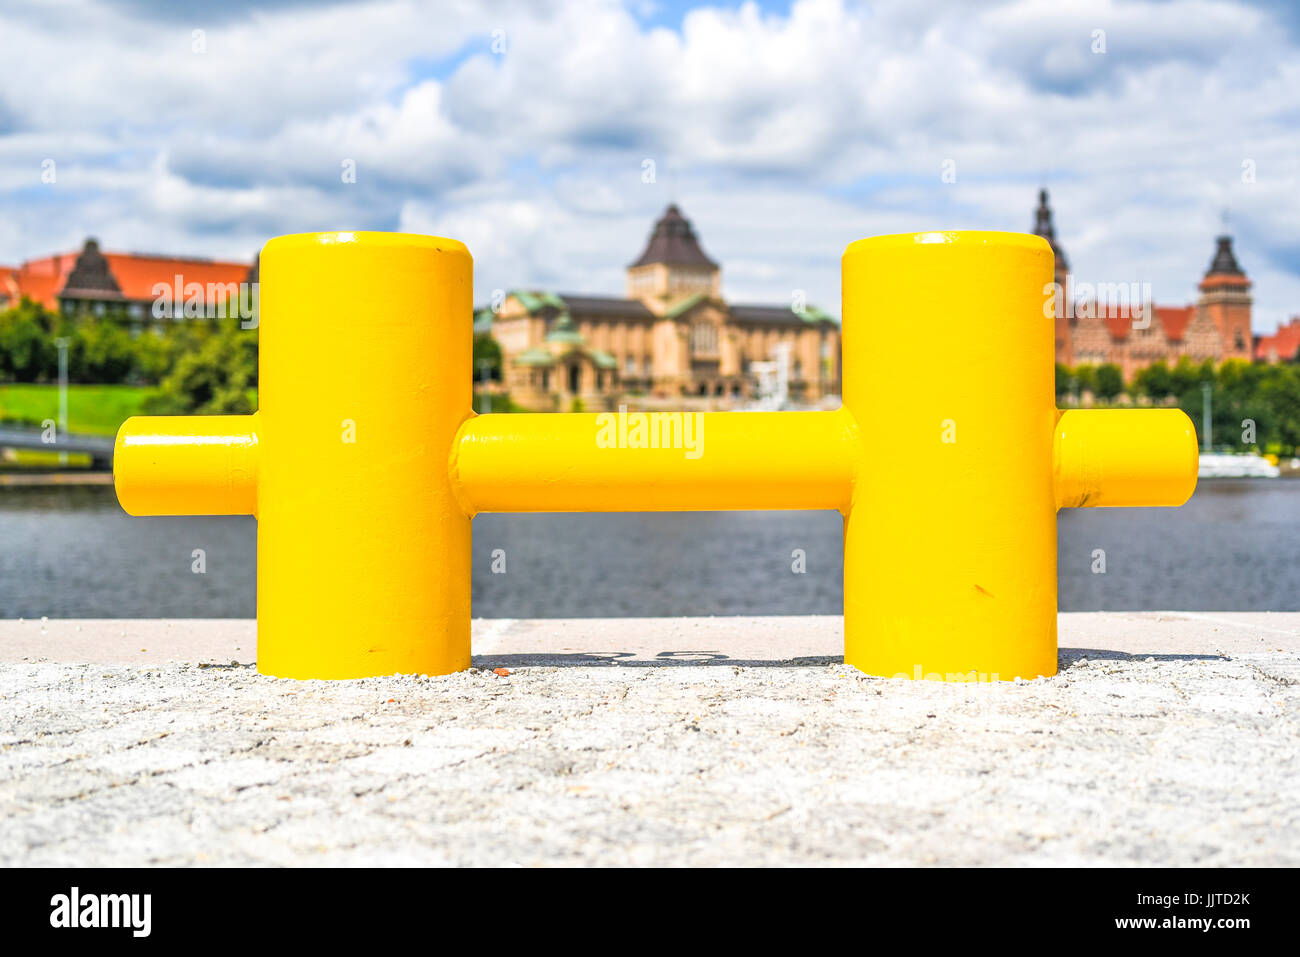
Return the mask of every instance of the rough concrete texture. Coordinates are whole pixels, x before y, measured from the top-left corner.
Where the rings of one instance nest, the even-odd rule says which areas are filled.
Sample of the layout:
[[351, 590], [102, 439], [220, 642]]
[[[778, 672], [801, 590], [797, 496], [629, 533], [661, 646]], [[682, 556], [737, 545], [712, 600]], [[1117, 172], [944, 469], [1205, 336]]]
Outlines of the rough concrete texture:
[[[1294, 865], [1300, 863], [1300, 615], [1062, 615], [1062, 673], [1033, 682], [971, 685], [869, 679], [837, 661], [833, 618], [475, 623], [476, 671], [440, 678], [399, 677], [332, 683], [266, 679], [248, 664], [200, 665], [194, 623], [4, 623], [0, 637], [0, 861], [4, 865], [276, 864], [687, 865], [735, 864]], [[169, 632], [190, 662], [85, 663], [122, 654], [122, 640]], [[225, 622], [205, 630], [219, 651], [252, 640], [249, 625]], [[56, 637], [82, 635], [70, 661]], [[39, 656], [19, 654], [44, 629]]]

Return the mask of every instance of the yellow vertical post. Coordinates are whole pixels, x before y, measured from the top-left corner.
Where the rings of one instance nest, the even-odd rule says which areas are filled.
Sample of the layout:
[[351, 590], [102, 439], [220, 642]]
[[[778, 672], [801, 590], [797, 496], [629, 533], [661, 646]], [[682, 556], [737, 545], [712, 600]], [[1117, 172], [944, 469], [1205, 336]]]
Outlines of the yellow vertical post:
[[350, 678], [399, 672], [440, 674], [468, 668], [470, 661], [470, 520], [456, 502], [446, 467], [452, 438], [471, 410], [472, 260], [464, 245], [454, 240], [414, 235], [342, 232], [287, 236], [270, 241], [262, 253], [259, 392], [258, 666], [265, 674], [298, 678]]
[[1024, 234], [965, 231], [891, 235], [854, 242], [843, 255], [843, 402], [859, 423], [864, 444], [873, 451], [859, 472], [845, 528], [844, 598], [846, 661], [871, 675], [974, 680], [1031, 678], [1056, 672], [1056, 507], [1052, 468], [1055, 419], [1052, 320], [1044, 311], [1044, 287], [1053, 280], [1053, 255], [1045, 240]]

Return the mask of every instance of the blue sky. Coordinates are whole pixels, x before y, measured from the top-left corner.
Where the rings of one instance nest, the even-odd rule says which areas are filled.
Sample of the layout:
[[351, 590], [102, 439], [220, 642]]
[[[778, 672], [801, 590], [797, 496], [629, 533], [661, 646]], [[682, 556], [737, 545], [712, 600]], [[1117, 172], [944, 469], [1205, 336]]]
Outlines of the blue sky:
[[[1258, 331], [1300, 311], [1300, 18], [1295, 4], [1224, 0], [935, 2], [822, 0], [700, 4], [607, 0], [310, 2], [99, 0], [17, 0], [0, 11], [0, 263], [76, 248], [90, 234], [109, 248], [249, 258], [266, 239], [281, 233], [340, 228], [398, 229], [455, 236], [474, 251], [479, 300], [510, 286], [619, 294], [623, 266], [637, 255], [655, 216], [670, 199], [678, 201], [723, 269], [724, 294], [735, 300], [785, 302], [796, 289], [838, 313], [840, 252], [851, 240], [878, 233], [941, 228], [1029, 229], [1038, 186], [1051, 189], [1060, 239], [1081, 282], [1151, 282], [1158, 303], [1189, 303], [1225, 221], [1255, 286]], [[342, 181], [346, 162], [356, 165], [356, 183]]]

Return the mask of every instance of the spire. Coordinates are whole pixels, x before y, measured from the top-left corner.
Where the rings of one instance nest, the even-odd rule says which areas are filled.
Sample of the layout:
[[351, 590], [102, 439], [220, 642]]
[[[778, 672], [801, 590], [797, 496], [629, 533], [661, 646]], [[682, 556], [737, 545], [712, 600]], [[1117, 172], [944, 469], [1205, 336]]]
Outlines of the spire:
[[1213, 259], [1206, 273], [1206, 278], [1215, 275], [1245, 276], [1244, 272], [1236, 261], [1232, 246], [1232, 237], [1227, 235], [1223, 235], [1216, 238], [1216, 251]]
[[1036, 211], [1034, 234], [1043, 238], [1049, 243], [1055, 256], [1057, 272], [1064, 272], [1069, 270], [1068, 262], [1056, 239], [1055, 235], [1052, 210], [1049, 204], [1048, 192], [1046, 188], [1041, 188], [1039, 194], [1039, 205]]
[[675, 202], [669, 205], [663, 215], [656, 223], [644, 252], [629, 268], [661, 263], [668, 265], [701, 266], [717, 268], [717, 264], [703, 252], [689, 220], [683, 217]]
[[97, 239], [91, 238], [86, 240], [85, 244], [65, 282], [63, 292], [88, 298], [107, 299], [122, 299], [122, 294], [119, 285], [112, 273], [108, 261], [100, 250]]

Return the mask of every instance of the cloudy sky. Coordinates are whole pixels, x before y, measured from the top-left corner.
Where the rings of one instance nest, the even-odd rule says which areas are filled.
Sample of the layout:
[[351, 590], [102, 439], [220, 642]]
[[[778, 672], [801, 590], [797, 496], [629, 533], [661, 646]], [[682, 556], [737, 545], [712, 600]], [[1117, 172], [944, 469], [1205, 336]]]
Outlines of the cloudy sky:
[[532, 2], [229, 0], [8, 0], [0, 9], [0, 263], [76, 248], [92, 234], [108, 249], [250, 258], [266, 239], [285, 232], [359, 228], [436, 233], [466, 240], [475, 256], [477, 298], [511, 286], [621, 294], [623, 266], [638, 254], [655, 215], [672, 199], [680, 203], [723, 270], [724, 293], [732, 300], [786, 302], [795, 288], [838, 313], [840, 251], [867, 234], [940, 228], [1030, 229], [1038, 186], [1050, 187], [1061, 241], [1080, 281], [1151, 282], [1157, 302], [1190, 302], [1225, 222], [1256, 285], [1255, 329], [1265, 332], [1300, 309], [1300, 20], [1294, 4], [1226, 0], [953, 2], [817, 0], [700, 4], [607, 0]]

